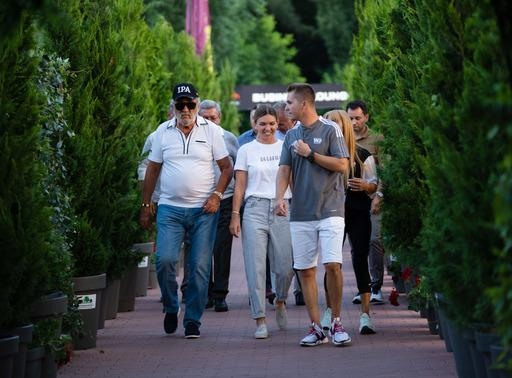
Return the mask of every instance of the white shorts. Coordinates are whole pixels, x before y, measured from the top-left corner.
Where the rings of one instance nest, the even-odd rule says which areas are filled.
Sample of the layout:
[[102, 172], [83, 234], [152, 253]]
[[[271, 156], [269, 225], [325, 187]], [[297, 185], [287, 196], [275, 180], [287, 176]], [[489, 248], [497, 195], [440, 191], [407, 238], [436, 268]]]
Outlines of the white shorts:
[[345, 224], [343, 217], [330, 217], [317, 221], [310, 221], [290, 222], [290, 227], [292, 240], [294, 268], [300, 270], [312, 268], [318, 266], [318, 256], [321, 252], [322, 260], [322, 264], [334, 262], [342, 264], [342, 254], [344, 231]]

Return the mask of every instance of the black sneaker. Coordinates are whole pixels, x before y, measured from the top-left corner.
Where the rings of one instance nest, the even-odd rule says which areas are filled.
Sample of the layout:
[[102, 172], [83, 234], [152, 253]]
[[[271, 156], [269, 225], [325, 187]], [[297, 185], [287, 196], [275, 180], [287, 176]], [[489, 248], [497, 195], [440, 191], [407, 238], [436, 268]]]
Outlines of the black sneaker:
[[167, 334], [171, 334], [175, 332], [177, 328], [178, 322], [178, 313], [167, 313], [165, 314], [164, 323], [164, 329]]
[[214, 308], [216, 312], [227, 312], [228, 310], [228, 306], [225, 300], [226, 299], [215, 299], [214, 302]]
[[185, 338], [190, 339], [198, 338], [200, 337], [200, 333], [198, 325], [192, 322], [190, 322], [186, 324], [185, 329]]
[[208, 298], [208, 300], [205, 306], [205, 309], [209, 309], [213, 307], [214, 307], [214, 300], [210, 298]]
[[305, 304], [305, 303], [302, 291], [299, 291], [295, 293], [295, 302], [296, 306], [304, 306]]
[[269, 304], [274, 305], [274, 301], [276, 298], [276, 294], [273, 292], [269, 292], [266, 294], [266, 298], [267, 298]]

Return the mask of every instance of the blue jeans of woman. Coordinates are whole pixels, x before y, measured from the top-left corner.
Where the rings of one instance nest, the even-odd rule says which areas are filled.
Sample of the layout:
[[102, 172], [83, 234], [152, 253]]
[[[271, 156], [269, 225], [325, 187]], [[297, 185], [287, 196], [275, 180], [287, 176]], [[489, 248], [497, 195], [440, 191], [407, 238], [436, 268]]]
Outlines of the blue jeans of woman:
[[187, 232], [190, 246], [185, 264], [188, 268], [188, 282], [186, 294], [186, 308], [183, 320], [184, 325], [191, 322], [201, 325], [200, 320], [206, 305], [213, 247], [214, 243], [218, 214], [205, 213], [202, 208], [188, 208], [165, 205], [159, 205], [157, 215], [156, 266], [157, 270], [157, 276], [163, 300], [164, 312], [177, 313], [179, 308], [178, 291], [178, 284], [176, 280], [176, 269], [178, 264], [181, 246]]
[[274, 212], [275, 204], [273, 200], [254, 197], [249, 197], [245, 203], [242, 227], [242, 235], [244, 262], [251, 306], [252, 319], [265, 318], [265, 300], [266, 256], [269, 255], [271, 269], [275, 274], [277, 300], [282, 301], [286, 300], [294, 272], [292, 266], [292, 249], [289, 217], [277, 216]]

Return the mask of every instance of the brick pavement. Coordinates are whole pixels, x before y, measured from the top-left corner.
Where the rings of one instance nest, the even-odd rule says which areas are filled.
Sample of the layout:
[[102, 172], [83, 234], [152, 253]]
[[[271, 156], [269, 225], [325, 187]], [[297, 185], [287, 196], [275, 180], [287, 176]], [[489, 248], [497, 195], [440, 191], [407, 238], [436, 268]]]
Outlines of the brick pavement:
[[[309, 321], [304, 306], [296, 307], [291, 288], [288, 309], [288, 326], [286, 330], [278, 330], [272, 305], [267, 307], [267, 323], [270, 334], [269, 339], [257, 340], [253, 338], [255, 323], [250, 316], [240, 240], [235, 240], [232, 255], [232, 269], [228, 299], [229, 313], [216, 313], [212, 309], [205, 311], [202, 321], [201, 338], [193, 340], [184, 339], [181, 321], [177, 333], [165, 336], [162, 325], [163, 317], [159, 300], [160, 294], [158, 289], [148, 290], [148, 296], [137, 298], [134, 312], [118, 313], [117, 319], [106, 321], [104, 329], [98, 331], [97, 348], [74, 352], [72, 361], [58, 370], [59, 378], [86, 378], [107, 377], [112, 378], [217, 377], [355, 377], [456, 377], [452, 354], [445, 351], [444, 343], [438, 336], [430, 335], [426, 321], [415, 312], [407, 310], [405, 295], [401, 293], [398, 307], [388, 304], [372, 307], [371, 314], [377, 330], [377, 335], [362, 336], [358, 334], [359, 306], [350, 303], [356, 287], [348, 249], [344, 250], [344, 269], [345, 283], [342, 314], [342, 322], [353, 339], [349, 346], [338, 347], [328, 344], [310, 348], [300, 347], [299, 342], [307, 330]], [[387, 299], [392, 286], [391, 278], [386, 275], [383, 293]], [[322, 278], [319, 273], [319, 286]]]

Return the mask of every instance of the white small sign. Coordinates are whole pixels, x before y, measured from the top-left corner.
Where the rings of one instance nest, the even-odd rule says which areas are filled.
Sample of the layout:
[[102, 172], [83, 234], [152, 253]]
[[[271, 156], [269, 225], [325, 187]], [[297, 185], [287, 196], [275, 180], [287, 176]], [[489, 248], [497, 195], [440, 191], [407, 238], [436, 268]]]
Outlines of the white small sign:
[[148, 267], [149, 256], [145, 255], [147, 256], [142, 257], [144, 258], [139, 262], [138, 267], [140, 268], [144, 268]]
[[78, 303], [79, 303], [78, 308], [80, 310], [96, 309], [96, 294], [87, 294], [85, 295], [77, 295]]

